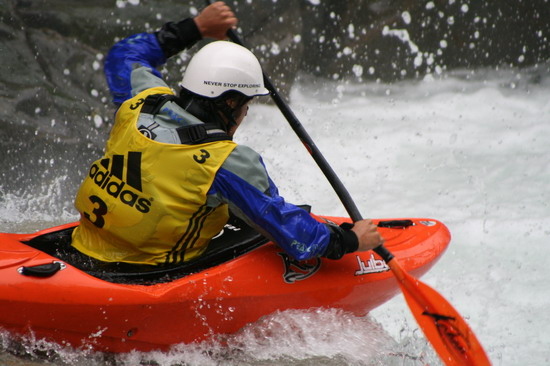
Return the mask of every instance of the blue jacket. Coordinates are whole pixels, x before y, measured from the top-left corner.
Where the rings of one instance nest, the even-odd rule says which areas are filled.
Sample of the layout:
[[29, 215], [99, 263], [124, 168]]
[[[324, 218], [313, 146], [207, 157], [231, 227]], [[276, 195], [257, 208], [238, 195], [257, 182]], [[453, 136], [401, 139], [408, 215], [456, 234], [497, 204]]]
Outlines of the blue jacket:
[[[276, 186], [269, 176], [263, 163], [261, 156], [246, 146], [238, 145], [219, 169], [209, 191], [207, 204], [213, 207], [227, 203], [231, 212], [261, 233], [275, 242], [290, 255], [296, 259], [301, 260], [322, 256], [337, 259], [347, 253], [357, 250], [357, 237], [351, 231], [318, 222], [303, 209], [286, 202], [279, 194]], [[201, 36], [192, 19], [187, 19], [177, 23], [167, 23], [157, 33], [142, 33], [131, 36], [115, 44], [107, 56], [105, 63], [105, 73], [114, 104], [118, 106], [126, 100], [151, 87], [167, 86], [157, 68], [163, 65], [168, 58], [193, 45]], [[177, 108], [167, 107], [160, 111], [153, 138], [166, 143], [180, 143], [172, 138], [173, 134], [170, 130], [176, 128], [186, 121], [185, 112]]]

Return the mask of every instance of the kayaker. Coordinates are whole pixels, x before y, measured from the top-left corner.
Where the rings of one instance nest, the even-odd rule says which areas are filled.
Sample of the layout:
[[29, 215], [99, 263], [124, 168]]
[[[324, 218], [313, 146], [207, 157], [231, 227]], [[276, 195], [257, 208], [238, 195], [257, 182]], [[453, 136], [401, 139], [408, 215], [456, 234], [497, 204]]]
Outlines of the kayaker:
[[[217, 2], [203, 9], [196, 17], [167, 23], [157, 32], [135, 34], [115, 44], [105, 59], [105, 73], [114, 102], [118, 109], [104, 156], [93, 163], [77, 194], [75, 205], [81, 215], [80, 225], [74, 230], [72, 245], [82, 253], [101, 261], [156, 265], [180, 264], [203, 254], [211, 239], [223, 229], [230, 212], [275, 242], [291, 256], [299, 260], [320, 257], [339, 259], [346, 253], [369, 250], [384, 242], [372, 221], [366, 220], [344, 227], [318, 222], [305, 210], [286, 202], [269, 176], [259, 154], [248, 147], [236, 143], [231, 139], [247, 113], [252, 98], [269, 94], [264, 86], [261, 68], [257, 58], [246, 48], [224, 40], [227, 30], [237, 25], [237, 18], [224, 2]], [[178, 96], [169, 88], [158, 69], [170, 58], [204, 38], [216, 39], [198, 51], [188, 64]]]

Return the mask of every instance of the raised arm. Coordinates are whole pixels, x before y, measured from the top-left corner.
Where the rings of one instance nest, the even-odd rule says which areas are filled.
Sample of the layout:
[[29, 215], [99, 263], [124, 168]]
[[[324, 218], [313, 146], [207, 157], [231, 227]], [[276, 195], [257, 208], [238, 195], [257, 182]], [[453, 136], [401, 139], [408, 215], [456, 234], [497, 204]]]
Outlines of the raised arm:
[[168, 58], [192, 46], [202, 38], [224, 39], [228, 29], [237, 25], [237, 20], [229, 7], [222, 2], [217, 2], [210, 5], [203, 10], [194, 18], [188, 18], [178, 22], [169, 22], [163, 25], [159, 31], [152, 33], [139, 33], [124, 39], [113, 46], [106, 57], [104, 70], [107, 82], [112, 95], [114, 104], [118, 106], [126, 100], [132, 97], [132, 71], [145, 66], [155, 77], [162, 78], [157, 68], [165, 63]]

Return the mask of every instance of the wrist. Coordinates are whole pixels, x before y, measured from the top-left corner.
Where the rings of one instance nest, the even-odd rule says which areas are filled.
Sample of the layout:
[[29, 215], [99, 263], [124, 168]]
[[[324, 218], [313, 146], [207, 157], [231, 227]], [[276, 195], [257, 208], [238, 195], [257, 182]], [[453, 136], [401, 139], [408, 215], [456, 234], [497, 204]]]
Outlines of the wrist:
[[195, 22], [191, 17], [178, 22], [171, 22], [164, 24], [162, 28], [156, 33], [156, 37], [159, 44], [164, 53], [166, 58], [168, 58], [192, 46], [198, 41], [202, 39], [202, 35], [199, 30]]
[[359, 247], [359, 239], [357, 235], [353, 229], [353, 224], [345, 223], [340, 226], [342, 229], [343, 243], [344, 241], [347, 252], [345, 253], [351, 253], [357, 251]]
[[193, 22], [198, 33], [200, 34], [201, 38], [203, 38], [206, 29], [200, 17], [201, 16], [197, 16], [193, 18], [192, 17]]
[[354, 225], [346, 223], [340, 226], [328, 225], [331, 231], [330, 240], [327, 246], [327, 248], [323, 256], [330, 259], [338, 259], [342, 258], [346, 254], [351, 253], [357, 251], [359, 245], [359, 241], [357, 235], [351, 229]]

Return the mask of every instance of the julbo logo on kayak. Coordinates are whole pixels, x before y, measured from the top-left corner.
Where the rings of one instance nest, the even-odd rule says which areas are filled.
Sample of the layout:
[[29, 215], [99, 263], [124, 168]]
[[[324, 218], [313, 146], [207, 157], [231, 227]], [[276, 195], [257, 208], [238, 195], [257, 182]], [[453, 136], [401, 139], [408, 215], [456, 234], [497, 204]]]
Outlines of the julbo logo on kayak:
[[[141, 178], [141, 152], [130, 151], [127, 155], [127, 165], [124, 164], [125, 155], [114, 155], [110, 158], [102, 159], [99, 164], [94, 163], [91, 167], [89, 172], [89, 176], [96, 185], [112, 196], [119, 199], [123, 203], [130, 206], [143, 213], [148, 213], [151, 205], [151, 201], [139, 195], [142, 191]], [[127, 171], [124, 177], [124, 170]]]

